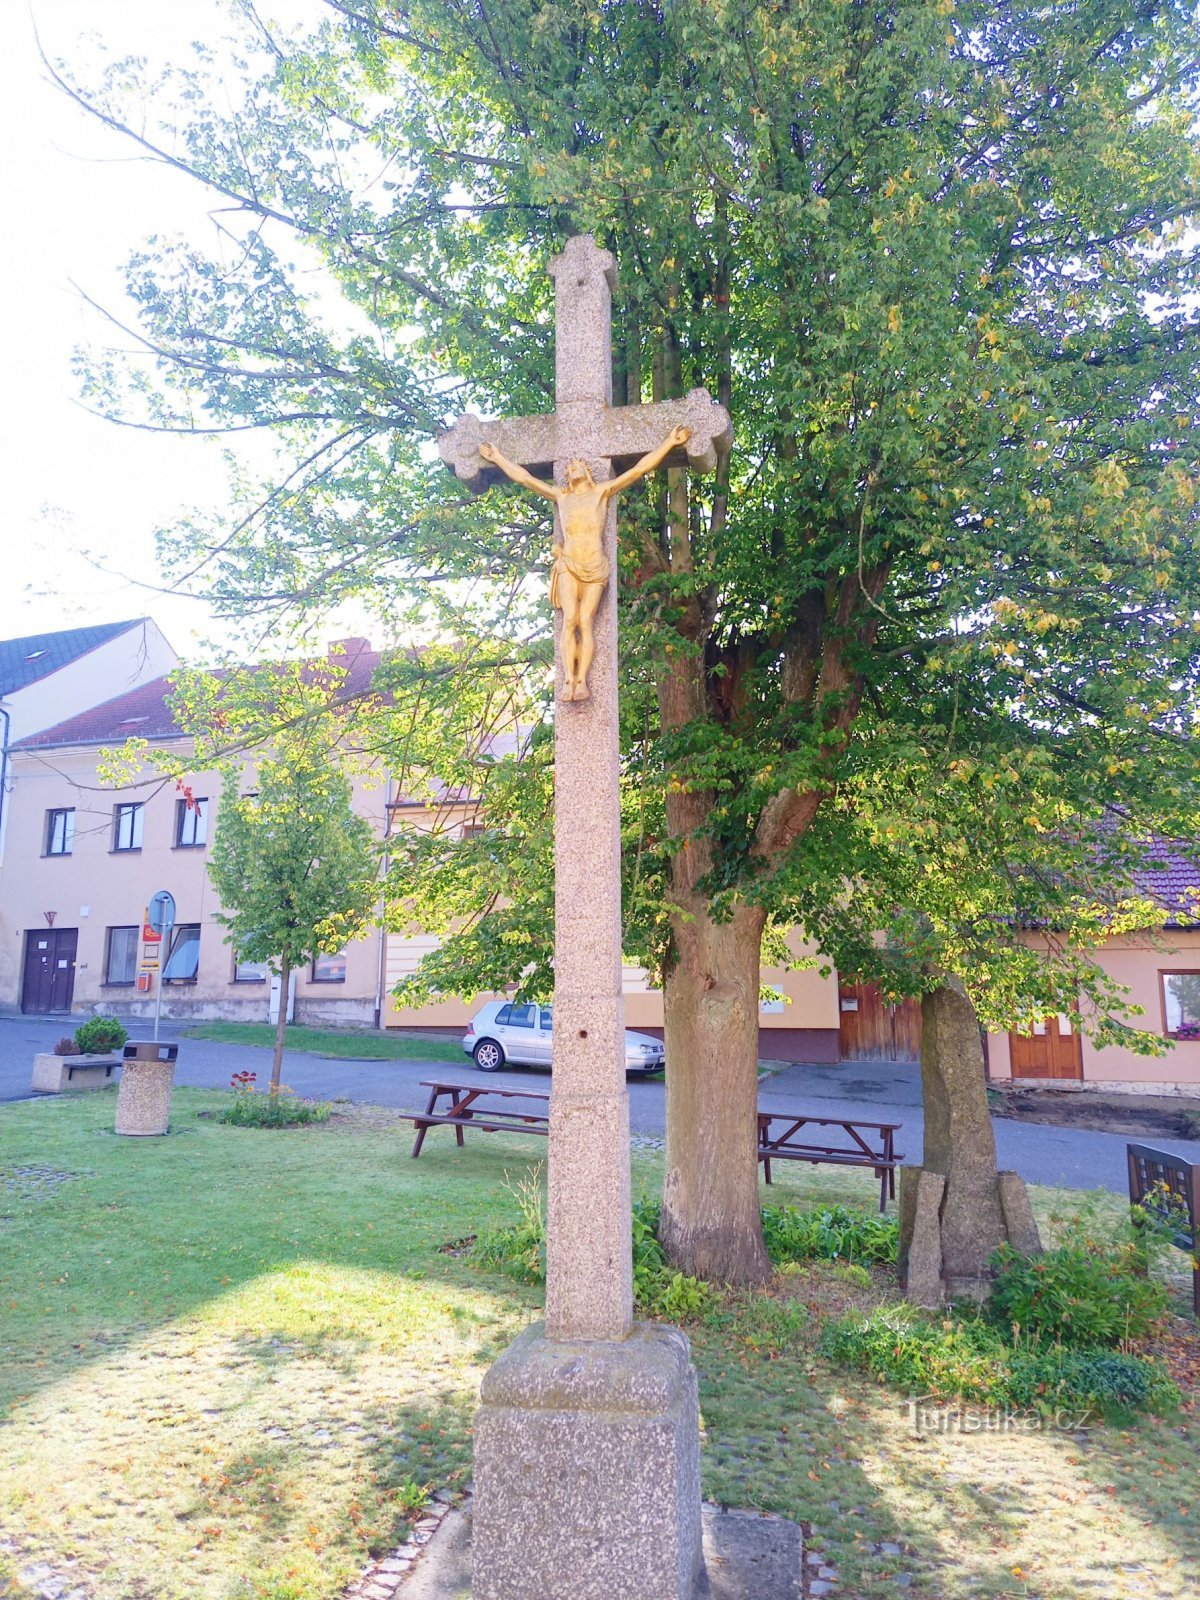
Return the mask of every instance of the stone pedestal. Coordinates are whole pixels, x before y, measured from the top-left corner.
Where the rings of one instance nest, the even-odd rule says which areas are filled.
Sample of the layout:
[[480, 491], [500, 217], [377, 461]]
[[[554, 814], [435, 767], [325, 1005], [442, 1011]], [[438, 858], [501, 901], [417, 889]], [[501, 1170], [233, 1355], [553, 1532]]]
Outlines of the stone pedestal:
[[113, 1074], [121, 1064], [120, 1058], [112, 1055], [92, 1055], [60, 1056], [50, 1053], [35, 1053], [30, 1093], [61, 1093], [103, 1088], [114, 1082]]
[[115, 1131], [118, 1135], [143, 1136], [162, 1136], [168, 1132], [174, 1069], [174, 1059], [163, 1061], [134, 1058], [124, 1061], [116, 1110]]
[[529, 1329], [512, 1344], [485, 1376], [475, 1427], [474, 1567], [471, 1600], [691, 1600], [700, 1572], [701, 1540], [697, 1382], [686, 1337], [678, 1330], [638, 1322], [628, 1338], [618, 1341], [549, 1340], [540, 1324]]

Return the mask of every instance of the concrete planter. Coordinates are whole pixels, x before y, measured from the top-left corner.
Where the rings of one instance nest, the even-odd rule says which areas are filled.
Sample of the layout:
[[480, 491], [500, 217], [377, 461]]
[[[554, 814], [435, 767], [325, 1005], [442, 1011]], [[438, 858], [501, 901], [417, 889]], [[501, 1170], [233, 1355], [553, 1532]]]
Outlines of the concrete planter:
[[162, 1136], [168, 1133], [177, 1044], [140, 1043], [126, 1045], [115, 1119], [115, 1134], [129, 1136]]
[[90, 1054], [71, 1056], [60, 1056], [50, 1053], [37, 1053], [34, 1058], [31, 1092], [53, 1094], [103, 1088], [114, 1082], [114, 1073], [122, 1064], [121, 1056], [111, 1054]]

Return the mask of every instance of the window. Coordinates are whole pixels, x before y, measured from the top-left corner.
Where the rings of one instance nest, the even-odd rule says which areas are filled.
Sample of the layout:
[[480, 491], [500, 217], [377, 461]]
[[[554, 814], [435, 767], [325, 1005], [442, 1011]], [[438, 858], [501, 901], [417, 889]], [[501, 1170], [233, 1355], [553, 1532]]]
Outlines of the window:
[[140, 931], [140, 926], [115, 926], [108, 929], [105, 977], [105, 984], [131, 986], [135, 982]]
[[235, 955], [233, 982], [261, 982], [266, 980], [270, 974], [266, 963], [242, 960]]
[[1162, 980], [1165, 1029], [1168, 1036], [1183, 1040], [1200, 1038], [1200, 971], [1186, 972], [1165, 972], [1160, 974]]
[[540, 1019], [539, 1026], [541, 1031], [552, 1032], [552, 1006], [545, 1005], [540, 1008]]
[[113, 851], [141, 850], [142, 845], [144, 807], [143, 803], [124, 803], [116, 806], [114, 813], [114, 836]]
[[311, 981], [315, 983], [345, 983], [347, 967], [345, 951], [334, 954], [319, 955], [312, 964]]
[[204, 847], [206, 841], [208, 806], [208, 799], [197, 797], [192, 799], [178, 799], [176, 805], [175, 847], [180, 848]]
[[531, 1029], [535, 1027], [536, 1017], [536, 1008], [531, 1004], [511, 1004], [503, 1008], [497, 1016], [497, 1025]]
[[49, 809], [47, 816], [45, 855], [68, 855], [72, 853], [75, 818], [75, 808]]
[[162, 974], [162, 982], [191, 983], [197, 980], [201, 930], [199, 925], [179, 924], [174, 929], [171, 940], [170, 949]]

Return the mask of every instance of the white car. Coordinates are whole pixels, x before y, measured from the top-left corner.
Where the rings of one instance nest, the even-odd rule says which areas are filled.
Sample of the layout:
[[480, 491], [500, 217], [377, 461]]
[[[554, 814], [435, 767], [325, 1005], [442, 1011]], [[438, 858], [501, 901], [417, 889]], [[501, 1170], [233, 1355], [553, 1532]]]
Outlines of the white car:
[[[463, 1040], [463, 1048], [481, 1071], [495, 1071], [506, 1063], [552, 1067], [552, 1006], [497, 1001], [486, 1004], [472, 1019]], [[626, 1071], [652, 1073], [663, 1069], [665, 1057], [663, 1042], [649, 1035], [626, 1030]]]

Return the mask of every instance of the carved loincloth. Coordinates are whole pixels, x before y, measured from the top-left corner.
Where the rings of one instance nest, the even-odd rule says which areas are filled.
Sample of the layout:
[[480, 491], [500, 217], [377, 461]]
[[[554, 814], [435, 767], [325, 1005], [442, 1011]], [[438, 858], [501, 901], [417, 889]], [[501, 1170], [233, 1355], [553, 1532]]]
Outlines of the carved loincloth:
[[608, 563], [601, 549], [592, 555], [581, 557], [557, 543], [553, 546], [554, 556], [550, 582], [550, 602], [553, 607], [562, 608], [559, 590], [560, 573], [567, 572], [580, 584], [598, 583], [603, 584], [607, 582], [609, 575]]

